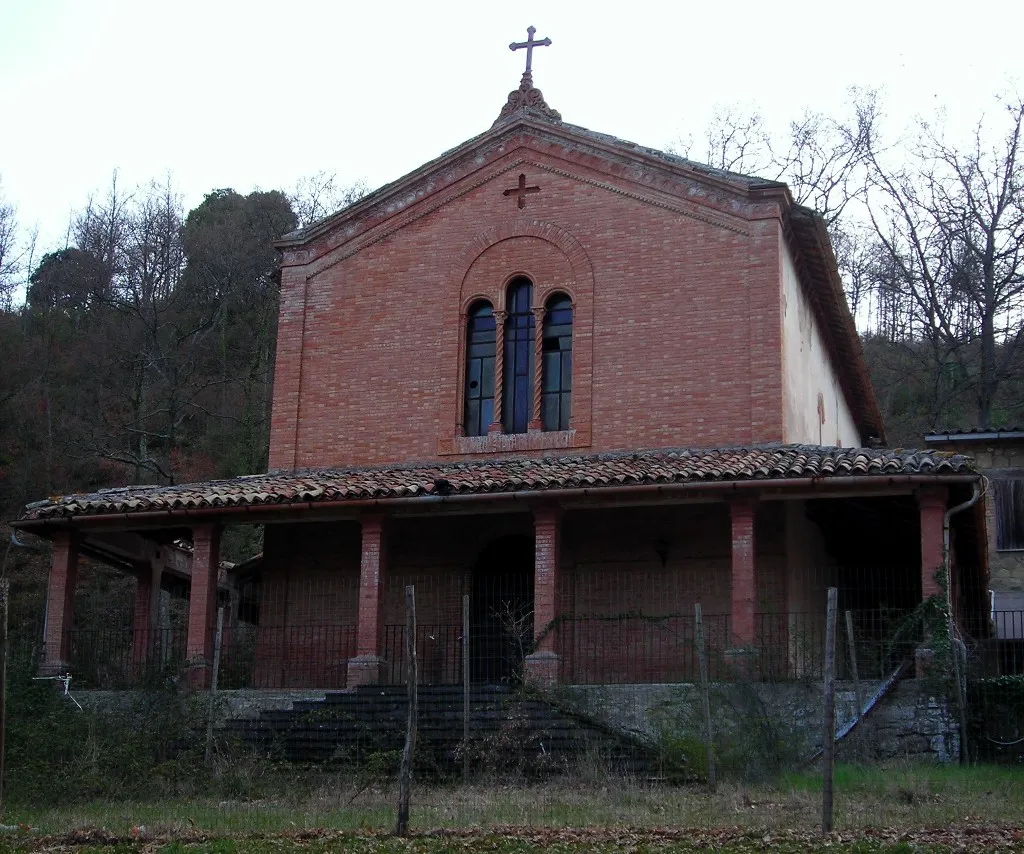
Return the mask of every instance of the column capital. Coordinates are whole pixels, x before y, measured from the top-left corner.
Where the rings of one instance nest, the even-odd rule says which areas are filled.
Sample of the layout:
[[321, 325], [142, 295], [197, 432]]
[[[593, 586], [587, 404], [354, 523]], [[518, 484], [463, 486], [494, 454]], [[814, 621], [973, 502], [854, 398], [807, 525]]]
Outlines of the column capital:
[[212, 523], [199, 523], [192, 526], [191, 531], [194, 551], [197, 542], [208, 543], [219, 542], [219, 538], [222, 531], [222, 525], [213, 521]]
[[940, 484], [935, 485], [927, 485], [919, 487], [916, 493], [919, 506], [922, 509], [933, 509], [940, 506], [944, 511], [948, 502], [948, 487]]
[[80, 532], [75, 529], [68, 528], [55, 530], [50, 536], [51, 542], [54, 548], [77, 548], [81, 540]]
[[755, 514], [759, 503], [759, 496], [756, 494], [749, 494], [734, 495], [727, 499], [731, 512], [734, 516], [738, 515]]
[[376, 511], [367, 511], [360, 513], [359, 518], [360, 524], [363, 530], [382, 529], [386, 526], [388, 516], [383, 512], [378, 510]]
[[532, 509], [535, 527], [545, 525], [558, 525], [561, 521], [564, 512], [562, 506], [558, 503], [554, 501], [539, 501], [531, 505]]

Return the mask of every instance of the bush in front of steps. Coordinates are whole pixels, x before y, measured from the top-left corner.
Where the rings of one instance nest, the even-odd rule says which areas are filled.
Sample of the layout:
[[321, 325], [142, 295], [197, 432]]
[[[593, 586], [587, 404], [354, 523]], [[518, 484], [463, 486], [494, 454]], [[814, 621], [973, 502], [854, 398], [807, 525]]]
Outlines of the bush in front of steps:
[[11, 669], [8, 684], [5, 798], [13, 805], [63, 805], [100, 799], [123, 800], [156, 800], [179, 797], [256, 797], [268, 792], [293, 791], [302, 781], [296, 767], [276, 761], [265, 751], [256, 751], [217, 732], [211, 763], [205, 763], [205, 734], [209, 695], [185, 696], [174, 683], [157, 683], [128, 692], [77, 693], [66, 696], [59, 682], [33, 679], [34, 667], [24, 666]]

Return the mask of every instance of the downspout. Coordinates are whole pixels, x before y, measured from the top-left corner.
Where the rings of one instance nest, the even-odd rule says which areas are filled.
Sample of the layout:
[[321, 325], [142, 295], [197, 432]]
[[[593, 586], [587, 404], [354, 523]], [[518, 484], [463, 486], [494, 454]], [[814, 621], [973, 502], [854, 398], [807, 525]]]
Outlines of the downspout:
[[966, 664], [966, 648], [955, 629], [951, 591], [952, 585], [950, 550], [951, 534], [951, 516], [970, 508], [978, 501], [982, 494], [977, 481], [972, 484], [972, 497], [966, 501], [947, 510], [944, 515], [943, 534], [943, 568], [945, 581], [947, 614], [947, 627], [952, 658], [953, 673], [956, 684], [956, 692], [959, 720], [959, 759], [961, 764], [970, 764], [967, 743], [966, 702], [966, 690], [964, 669]]

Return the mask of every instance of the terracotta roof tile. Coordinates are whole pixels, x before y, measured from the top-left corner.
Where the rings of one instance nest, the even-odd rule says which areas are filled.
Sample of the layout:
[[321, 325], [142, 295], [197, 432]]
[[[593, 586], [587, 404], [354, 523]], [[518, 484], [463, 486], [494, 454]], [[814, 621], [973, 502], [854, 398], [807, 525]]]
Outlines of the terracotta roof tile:
[[757, 447], [717, 449], [669, 449], [623, 453], [431, 463], [371, 468], [302, 470], [295, 472], [274, 472], [216, 481], [168, 486], [133, 486], [54, 498], [27, 505], [20, 521], [91, 515], [384, 498], [495, 493], [652, 484], [708, 483], [817, 477], [875, 477], [895, 475], [952, 475], [977, 473], [972, 461], [963, 455], [933, 451], [834, 448], [796, 445], [774, 445]]

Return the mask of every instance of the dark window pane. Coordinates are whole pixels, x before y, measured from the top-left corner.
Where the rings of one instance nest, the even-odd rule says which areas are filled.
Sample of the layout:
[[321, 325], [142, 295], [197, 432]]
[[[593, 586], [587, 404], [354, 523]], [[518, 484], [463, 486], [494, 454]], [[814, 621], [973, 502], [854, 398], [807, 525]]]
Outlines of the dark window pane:
[[567, 296], [557, 295], [547, 301], [544, 320], [542, 348], [544, 355], [542, 367], [542, 388], [545, 393], [545, 398], [542, 403], [542, 417], [544, 430], [559, 430], [568, 429], [571, 375], [572, 319], [571, 302]]
[[481, 400], [480, 405], [480, 419], [481, 423], [480, 436], [487, 432], [490, 425], [493, 421], [493, 397], [489, 397]]
[[480, 424], [480, 401], [477, 399], [467, 399], [466, 404], [466, 422], [465, 427], [467, 435], [474, 436], [481, 435]]
[[471, 358], [468, 364], [467, 378], [468, 380], [468, 388], [476, 391], [470, 396], [479, 397], [479, 384], [481, 377], [482, 360], [478, 358]]
[[481, 396], [490, 397], [494, 397], [494, 357], [482, 361], [481, 366]]
[[504, 367], [503, 392], [503, 424], [506, 433], [522, 433], [527, 431], [532, 409], [534, 320], [532, 312], [532, 284], [527, 278], [513, 280], [509, 287], [506, 302], [509, 314], [506, 323], [503, 358]]
[[542, 419], [545, 430], [554, 430], [559, 429], [559, 394], [544, 394], [542, 398]]
[[481, 400], [493, 397], [493, 375], [496, 344], [496, 330], [492, 307], [488, 303], [480, 302], [471, 307], [467, 321], [467, 346], [464, 396], [465, 400], [464, 427], [467, 436], [485, 435], [490, 422], [488, 417], [482, 411]]
[[545, 392], [556, 392], [561, 391], [561, 357], [558, 351], [543, 353], [542, 376], [542, 390]]
[[1001, 550], [1024, 549], [1024, 479], [1000, 479], [992, 481], [996, 508], [997, 548]]

